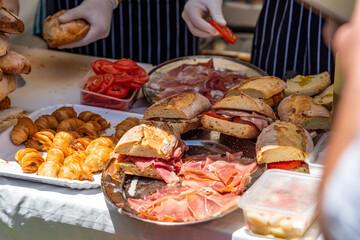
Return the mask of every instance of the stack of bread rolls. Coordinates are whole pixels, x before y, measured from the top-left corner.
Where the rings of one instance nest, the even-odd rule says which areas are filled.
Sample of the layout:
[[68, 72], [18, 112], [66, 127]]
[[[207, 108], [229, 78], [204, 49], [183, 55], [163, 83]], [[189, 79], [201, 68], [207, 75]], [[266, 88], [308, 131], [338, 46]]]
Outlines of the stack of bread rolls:
[[17, 107], [11, 107], [11, 102], [8, 95], [16, 89], [17, 85], [15, 74], [28, 74], [31, 70], [30, 62], [23, 56], [15, 52], [10, 50], [10, 34], [21, 34], [24, 30], [24, 25], [21, 19], [20, 19], [14, 14], [2, 6], [0, 1], [0, 133], [18, 121], [17, 119], [28, 114], [26, 111]]

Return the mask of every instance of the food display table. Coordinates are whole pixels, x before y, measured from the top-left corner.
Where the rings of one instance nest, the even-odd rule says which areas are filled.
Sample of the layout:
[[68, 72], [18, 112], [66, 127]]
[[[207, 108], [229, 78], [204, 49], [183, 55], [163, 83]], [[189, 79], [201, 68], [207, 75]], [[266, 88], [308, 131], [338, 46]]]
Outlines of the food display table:
[[[119, 213], [105, 201], [101, 188], [84, 190], [74, 189], [4, 177], [0, 177], [0, 239], [25, 239], [30, 240], [53, 239], [74, 239], [78, 240], [85, 239], [180, 239], [259, 239], [258, 237], [245, 232], [243, 212], [239, 209], [223, 217], [206, 223], [178, 226], [162, 226], [143, 222]], [[10, 95], [13, 106], [21, 107], [31, 112], [41, 108], [59, 104], [80, 104], [80, 95], [78, 84], [90, 68], [90, 63], [97, 58], [41, 49], [36, 49], [18, 46], [13, 46], [14, 50], [28, 58], [32, 64], [32, 73], [23, 76], [26, 82], [25, 86], [18, 89]], [[134, 106], [132, 111], [143, 112], [148, 105], [145, 100], [141, 99]], [[152, 66], [146, 64], [142, 65], [146, 70]], [[314, 239], [313, 236], [305, 239]], [[316, 225], [311, 228], [316, 230]]]

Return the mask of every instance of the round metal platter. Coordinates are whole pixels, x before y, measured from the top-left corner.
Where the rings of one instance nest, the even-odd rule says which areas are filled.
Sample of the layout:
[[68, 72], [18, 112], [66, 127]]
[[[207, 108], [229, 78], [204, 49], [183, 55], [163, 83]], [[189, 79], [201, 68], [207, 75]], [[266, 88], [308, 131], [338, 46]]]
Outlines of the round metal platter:
[[190, 64], [194, 65], [198, 63], [204, 63], [213, 58], [214, 67], [216, 70], [227, 71], [244, 71], [248, 78], [263, 76], [267, 76], [268, 74], [259, 68], [247, 62], [231, 58], [219, 56], [199, 55], [201, 56], [192, 56], [182, 57], [170, 60], [163, 63], [152, 68], [148, 73], [150, 79], [147, 83], [143, 85], [142, 89], [145, 97], [149, 103], [154, 103], [156, 95], [158, 92], [154, 87], [153, 89], [152, 84], [157, 82], [163, 75], [165, 73], [183, 64]]
[[[140, 198], [141, 196], [153, 193], [157, 190], [167, 186], [164, 181], [125, 174], [117, 171], [114, 166], [115, 161], [114, 159], [109, 161], [102, 174], [101, 183], [102, 190], [105, 196], [106, 201], [120, 213], [145, 222], [161, 225], [184, 225], [195, 224], [209, 221], [220, 218], [236, 210], [237, 206], [219, 215], [210, 218], [189, 222], [162, 222], [145, 219], [137, 217], [137, 212], [132, 209], [128, 206], [127, 201], [128, 197], [135, 198]], [[182, 138], [189, 147], [189, 150], [184, 154], [193, 155], [205, 153], [206, 154], [225, 154], [226, 152], [235, 153], [241, 151], [243, 152], [243, 156], [244, 164], [252, 162], [255, 156], [255, 144], [252, 140], [242, 139], [225, 135], [215, 131], [211, 131], [201, 127], [190, 131], [182, 135]], [[263, 169], [259, 168], [251, 176], [251, 183], [246, 186], [247, 189], [253, 184], [262, 173]]]

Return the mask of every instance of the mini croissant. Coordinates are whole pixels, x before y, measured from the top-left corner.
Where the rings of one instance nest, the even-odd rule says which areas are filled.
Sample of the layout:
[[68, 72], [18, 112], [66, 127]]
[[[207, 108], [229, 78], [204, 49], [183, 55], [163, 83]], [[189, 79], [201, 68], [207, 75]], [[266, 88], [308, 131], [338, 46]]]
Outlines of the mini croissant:
[[77, 132], [81, 135], [83, 135], [93, 137], [97, 137], [101, 134], [102, 130], [101, 126], [98, 122], [94, 121], [90, 121], [88, 122], [77, 129], [76, 132]]
[[79, 138], [78, 138], [73, 142], [72, 142], [70, 147], [76, 151], [78, 151], [82, 150], [82, 151], [86, 150], [87, 147], [93, 139], [94, 138], [92, 138], [88, 136], [85, 137]]
[[80, 164], [79, 162], [75, 161], [71, 162], [70, 161], [67, 165], [63, 165], [60, 169], [59, 171], [58, 178], [63, 178], [73, 180], [92, 180], [92, 174], [89, 170], [85, 164]]
[[47, 151], [51, 148], [52, 144], [54, 138], [56, 133], [54, 130], [50, 129], [43, 129], [38, 132], [34, 133], [31, 137], [25, 144], [28, 148], [34, 148], [39, 151]]
[[59, 163], [55, 162], [48, 161], [43, 163], [38, 167], [37, 174], [41, 176], [52, 177], [57, 178], [60, 170], [61, 166]]
[[98, 122], [101, 126], [102, 129], [104, 130], [110, 127], [110, 123], [107, 122], [106, 119], [105, 119], [98, 114], [94, 113], [90, 111], [84, 111], [79, 114], [78, 118], [85, 122], [94, 121]]
[[62, 107], [54, 111], [51, 115], [53, 116], [60, 122], [68, 118], [75, 118], [77, 117], [77, 113], [75, 111], [73, 107]]
[[24, 142], [29, 138], [29, 136], [38, 131], [37, 127], [31, 119], [27, 117], [22, 117], [24, 118], [20, 118], [17, 123], [13, 128], [11, 132], [11, 138], [12, 142], [16, 145], [19, 145]]
[[31, 148], [24, 148], [26, 149], [21, 149], [15, 154], [15, 158], [19, 163], [22, 167], [23, 172], [30, 173], [35, 173], [40, 165], [44, 162], [44, 160], [40, 153], [35, 149]]
[[41, 115], [37, 120], [36, 118], [35, 123], [38, 128], [38, 130], [47, 129], [49, 129], [56, 130], [59, 123], [57, 119], [54, 116], [50, 115]]
[[62, 121], [61, 121], [57, 127], [57, 132], [64, 131], [74, 131], [76, 130], [80, 127], [86, 123], [77, 118], [68, 118]]
[[116, 141], [114, 137], [102, 137], [92, 140], [86, 149], [86, 152], [89, 154], [91, 154], [97, 147], [102, 146], [107, 147], [113, 149], [115, 148], [115, 143]]
[[113, 151], [113, 149], [107, 147], [99, 146], [96, 148], [95, 148], [93, 152], [87, 156], [85, 160], [85, 164], [87, 165], [91, 172], [97, 172], [102, 171], [107, 163], [110, 159], [110, 153], [114, 152]]
[[46, 156], [46, 162], [51, 162], [58, 163], [60, 166], [63, 165], [64, 160], [65, 156], [62, 150], [61, 150], [57, 148], [51, 148], [48, 152]]

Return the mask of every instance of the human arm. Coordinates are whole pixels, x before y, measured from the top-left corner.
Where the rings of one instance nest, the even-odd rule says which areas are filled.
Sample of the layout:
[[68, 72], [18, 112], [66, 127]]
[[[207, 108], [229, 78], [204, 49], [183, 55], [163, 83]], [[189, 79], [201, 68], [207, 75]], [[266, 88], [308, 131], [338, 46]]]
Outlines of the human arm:
[[224, 26], [226, 23], [222, 13], [222, 0], [188, 0], [184, 7], [182, 14], [182, 16], [188, 27], [191, 33], [196, 36], [204, 38], [207, 38], [215, 36], [219, 34], [204, 18], [208, 14], [211, 19], [220, 25]]
[[90, 27], [89, 32], [81, 40], [64, 45], [57, 48], [73, 48], [78, 47], [85, 46], [97, 40], [105, 37], [109, 35], [110, 30], [112, 15], [113, 10], [118, 6], [118, 0], [102, 0], [100, 4], [98, 0], [85, 0], [78, 6], [74, 8], [69, 10], [64, 14], [58, 18], [60, 23], [67, 23], [73, 21], [77, 19], [83, 19], [89, 23]]

